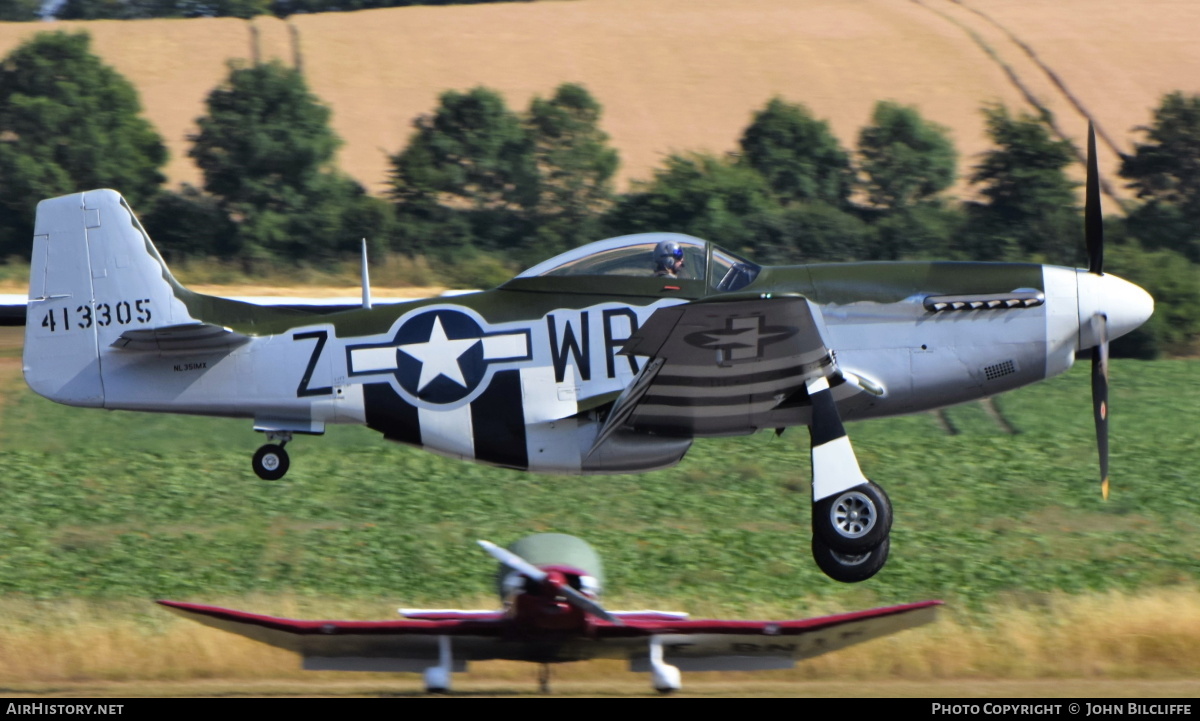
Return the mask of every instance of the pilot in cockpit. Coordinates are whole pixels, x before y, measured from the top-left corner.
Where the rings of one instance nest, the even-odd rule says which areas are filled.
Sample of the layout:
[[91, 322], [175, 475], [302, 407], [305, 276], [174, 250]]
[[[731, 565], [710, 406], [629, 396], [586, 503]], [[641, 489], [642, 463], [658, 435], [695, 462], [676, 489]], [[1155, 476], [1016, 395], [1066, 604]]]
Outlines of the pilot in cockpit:
[[654, 252], [655, 260], [655, 277], [678, 278], [684, 264], [684, 253], [679, 243], [672, 240], [663, 240], [657, 244]]

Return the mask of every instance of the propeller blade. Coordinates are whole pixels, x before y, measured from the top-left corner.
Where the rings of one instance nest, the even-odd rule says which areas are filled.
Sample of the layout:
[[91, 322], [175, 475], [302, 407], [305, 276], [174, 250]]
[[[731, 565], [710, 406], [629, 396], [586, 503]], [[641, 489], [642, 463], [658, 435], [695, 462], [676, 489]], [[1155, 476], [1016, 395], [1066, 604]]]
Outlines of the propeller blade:
[[[545, 581], [549, 574], [519, 556], [486, 540], [479, 540], [478, 544], [498, 561], [504, 565], [539, 583]], [[570, 604], [584, 611], [616, 625], [623, 625], [622, 621], [611, 614], [597, 602], [571, 587], [566, 585], [557, 585], [557, 591], [563, 595]]]
[[623, 625], [623, 623], [619, 618], [614, 616], [605, 609], [597, 602], [573, 588], [569, 586], [560, 586], [559, 590], [571, 605], [615, 625]]
[[1088, 133], [1088, 157], [1085, 202], [1085, 233], [1089, 272], [1096, 274], [1103, 274], [1103, 224], [1094, 126], [1089, 120]]
[[498, 561], [502, 564], [518, 572], [536, 582], [543, 582], [549, 574], [526, 561], [521, 557], [486, 540], [479, 540], [478, 544]]
[[1092, 320], [1098, 331], [1099, 342], [1092, 350], [1092, 388], [1094, 417], [1100, 466], [1102, 498], [1107, 501], [1109, 493], [1108, 445], [1108, 398], [1109, 394], [1108, 367], [1109, 348], [1108, 344], [1107, 321], [1103, 316], [1096, 316]]

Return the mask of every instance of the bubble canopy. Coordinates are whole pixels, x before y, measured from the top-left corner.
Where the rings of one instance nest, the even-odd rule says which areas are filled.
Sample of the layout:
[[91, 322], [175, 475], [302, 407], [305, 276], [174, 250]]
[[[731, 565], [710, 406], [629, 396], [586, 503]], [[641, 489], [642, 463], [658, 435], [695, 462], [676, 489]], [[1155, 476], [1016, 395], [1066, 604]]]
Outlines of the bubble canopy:
[[683, 251], [684, 264], [678, 275], [681, 280], [707, 281], [710, 287], [719, 291], [733, 291], [748, 285], [758, 274], [760, 267], [700, 238], [676, 233], [643, 233], [617, 237], [595, 242], [558, 255], [519, 274], [517, 278], [554, 277], [573, 277], [652, 278], [656, 273], [655, 250], [662, 241], [675, 241]]

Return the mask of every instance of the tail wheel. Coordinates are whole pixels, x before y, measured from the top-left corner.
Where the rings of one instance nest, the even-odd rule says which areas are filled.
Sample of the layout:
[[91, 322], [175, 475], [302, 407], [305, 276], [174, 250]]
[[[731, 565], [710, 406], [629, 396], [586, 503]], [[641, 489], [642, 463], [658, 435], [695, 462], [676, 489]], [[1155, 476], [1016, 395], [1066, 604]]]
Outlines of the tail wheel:
[[842, 583], [855, 583], [869, 579], [882, 569], [888, 558], [890, 547], [890, 539], [886, 538], [876, 547], [857, 554], [844, 554], [833, 550], [818, 537], [814, 535], [812, 539], [812, 554], [819, 568], [829, 577]]
[[253, 458], [252, 465], [254, 471], [262, 480], [278, 480], [286, 474], [290, 465], [289, 456], [282, 446], [273, 444], [266, 444], [258, 449]]
[[857, 554], [878, 546], [887, 538], [892, 526], [892, 508], [888, 497], [881, 487], [873, 482], [868, 482], [818, 501], [813, 507], [813, 526], [814, 536], [820, 537], [825, 545], [844, 554]]

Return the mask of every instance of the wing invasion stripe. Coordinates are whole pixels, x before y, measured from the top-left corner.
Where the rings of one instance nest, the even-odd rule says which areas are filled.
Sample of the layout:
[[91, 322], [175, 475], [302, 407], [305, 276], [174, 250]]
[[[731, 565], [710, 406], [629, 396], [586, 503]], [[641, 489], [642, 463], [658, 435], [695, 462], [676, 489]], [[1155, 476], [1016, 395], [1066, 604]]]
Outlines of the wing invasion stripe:
[[671, 374], [692, 378], [706, 378], [718, 374], [743, 374], [749, 371], [756, 373], [795, 370], [796, 368], [821, 363], [823, 359], [830, 355], [828, 349], [822, 348], [817, 352], [809, 352], [793, 354], [783, 357], [749, 361], [727, 365], [717, 365], [715, 352], [711, 358], [700, 361], [694, 360], [685, 363], [668, 358]]
[[639, 405], [643, 407], [655, 406], [672, 407], [703, 407], [740, 406], [763, 404], [775, 405], [800, 388], [800, 384], [790, 387], [781, 387], [778, 391], [756, 394], [742, 394], [734, 396], [720, 396], [716, 397], [695, 395], [691, 396], [671, 395], [657, 395], [647, 394]]
[[675, 368], [669, 368], [671, 372], [658, 374], [654, 382], [654, 386], [679, 386], [714, 389], [762, 383], [783, 379], [801, 379], [832, 365], [833, 359], [828, 353], [822, 358], [815, 362], [778, 369], [748, 374], [728, 375], [719, 373], [717, 368], [707, 368], [708, 375], [700, 376], [679, 375]]

